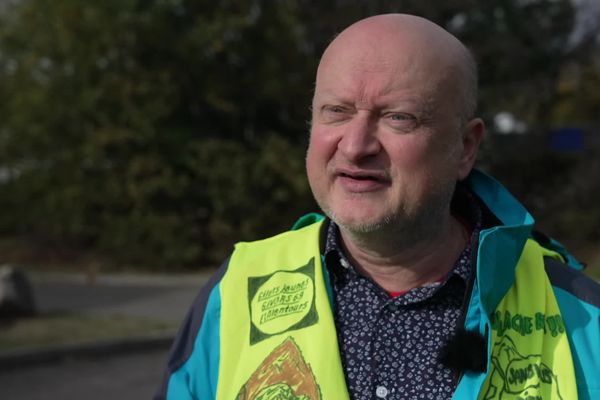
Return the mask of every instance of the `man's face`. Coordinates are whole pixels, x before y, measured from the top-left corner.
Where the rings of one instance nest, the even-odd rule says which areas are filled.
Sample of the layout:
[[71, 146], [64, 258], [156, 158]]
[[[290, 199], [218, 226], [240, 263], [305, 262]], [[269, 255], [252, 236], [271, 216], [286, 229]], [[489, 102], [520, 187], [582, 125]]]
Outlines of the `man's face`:
[[404, 51], [384, 45], [370, 46], [359, 42], [349, 46], [339, 46], [326, 53], [318, 70], [313, 106], [311, 135], [307, 158], [307, 173], [314, 196], [324, 212], [340, 225], [354, 231], [372, 231], [390, 224], [400, 224], [406, 227], [426, 221], [447, 212], [456, 181], [464, 177], [470, 168], [466, 168], [461, 161], [463, 150], [462, 127], [459, 115], [459, 102], [453, 69], [436, 63], [435, 58], [420, 49], [408, 48]]

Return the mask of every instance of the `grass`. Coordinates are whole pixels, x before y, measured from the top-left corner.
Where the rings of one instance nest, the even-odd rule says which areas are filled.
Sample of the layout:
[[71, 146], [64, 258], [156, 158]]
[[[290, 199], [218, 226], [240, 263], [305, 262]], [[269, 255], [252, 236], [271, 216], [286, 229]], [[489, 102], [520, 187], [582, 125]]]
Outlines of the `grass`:
[[153, 334], [163, 334], [174, 333], [177, 324], [127, 316], [87, 316], [72, 314], [57, 314], [55, 315], [44, 315], [16, 320], [11, 322], [0, 322], [0, 353], [14, 350], [46, 346], [61, 345], [90, 342]]

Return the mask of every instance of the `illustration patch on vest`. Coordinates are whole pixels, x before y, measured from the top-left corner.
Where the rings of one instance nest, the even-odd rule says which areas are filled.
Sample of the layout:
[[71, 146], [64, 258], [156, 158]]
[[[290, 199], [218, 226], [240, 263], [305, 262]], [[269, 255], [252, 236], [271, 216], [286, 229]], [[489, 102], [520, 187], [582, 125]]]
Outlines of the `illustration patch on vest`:
[[261, 364], [239, 391], [236, 400], [321, 400], [319, 387], [309, 366], [304, 359], [301, 352], [292, 337], [288, 337], [284, 342], [274, 349]]
[[537, 354], [524, 355], [519, 352], [514, 342], [509, 336], [505, 334], [495, 345], [491, 359], [492, 363], [488, 389], [482, 399], [487, 400], [495, 399], [508, 400], [543, 400], [543, 393], [552, 393], [551, 399], [563, 399], [559, 391], [556, 375], [542, 360], [541, 355]]
[[307, 264], [292, 271], [278, 271], [266, 276], [248, 277], [248, 298], [250, 306], [251, 325], [250, 330], [250, 344], [252, 345], [274, 335], [307, 327], [315, 324], [318, 320], [315, 303], [315, 286], [314, 282], [315, 268], [314, 257]]

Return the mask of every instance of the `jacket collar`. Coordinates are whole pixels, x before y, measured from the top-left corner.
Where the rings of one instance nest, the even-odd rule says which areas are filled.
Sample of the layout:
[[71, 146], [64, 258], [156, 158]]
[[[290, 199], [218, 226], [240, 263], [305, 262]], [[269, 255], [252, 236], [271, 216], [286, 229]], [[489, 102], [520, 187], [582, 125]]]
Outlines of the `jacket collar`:
[[530, 213], [508, 191], [504, 186], [488, 175], [478, 170], [473, 170], [464, 183], [476, 194], [491, 213], [496, 217], [498, 224], [481, 231], [477, 253], [476, 280], [481, 304], [488, 315], [491, 314], [514, 281], [515, 269], [526, 242], [530, 236], [534, 224], [534, 220]]

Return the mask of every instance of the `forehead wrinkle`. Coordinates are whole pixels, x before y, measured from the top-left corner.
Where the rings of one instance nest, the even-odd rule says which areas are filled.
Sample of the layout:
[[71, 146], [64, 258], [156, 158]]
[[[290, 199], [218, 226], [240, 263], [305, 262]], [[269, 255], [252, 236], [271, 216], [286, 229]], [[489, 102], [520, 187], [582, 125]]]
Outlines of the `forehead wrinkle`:
[[398, 84], [389, 84], [383, 85], [372, 90], [367, 89], [368, 84], [365, 79], [355, 80], [350, 84], [338, 86], [339, 81], [332, 87], [326, 84], [321, 84], [317, 91], [315, 91], [315, 101], [324, 102], [339, 102], [345, 104], [356, 106], [365, 109], [396, 109], [401, 110], [407, 105], [416, 107], [418, 112], [430, 114], [435, 107], [435, 91], [431, 89], [424, 91], [421, 89], [410, 89]]
[[397, 66], [390, 62], [378, 64], [371, 63], [353, 71], [354, 93], [357, 104], [376, 108], [393, 105], [396, 103], [413, 102], [417, 102], [419, 96], [412, 93], [414, 90], [407, 88], [401, 78]]

